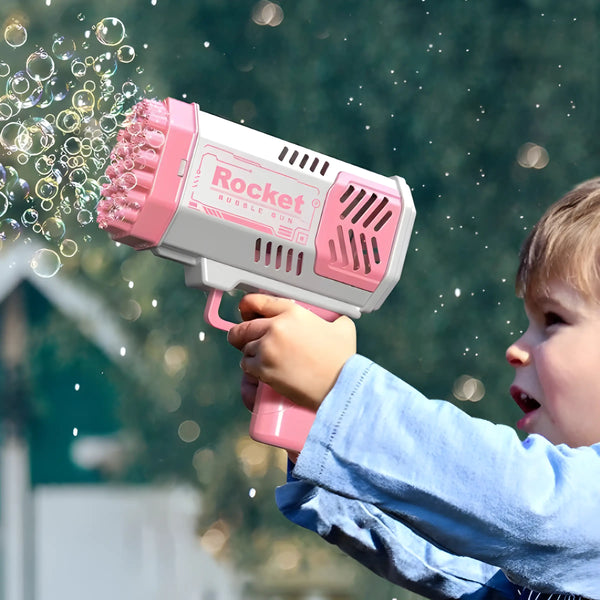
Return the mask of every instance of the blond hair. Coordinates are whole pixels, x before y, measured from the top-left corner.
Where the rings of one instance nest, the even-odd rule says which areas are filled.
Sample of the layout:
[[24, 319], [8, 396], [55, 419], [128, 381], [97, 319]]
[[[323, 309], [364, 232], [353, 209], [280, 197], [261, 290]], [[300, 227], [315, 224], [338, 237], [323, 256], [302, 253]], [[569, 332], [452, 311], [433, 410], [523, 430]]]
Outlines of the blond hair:
[[516, 292], [527, 301], [533, 301], [546, 294], [546, 286], [553, 280], [560, 280], [575, 288], [578, 292], [588, 298], [594, 298], [600, 303], [600, 176], [581, 183], [548, 208], [546, 212], [534, 227], [525, 241], [520, 254], [520, 261], [516, 279]]

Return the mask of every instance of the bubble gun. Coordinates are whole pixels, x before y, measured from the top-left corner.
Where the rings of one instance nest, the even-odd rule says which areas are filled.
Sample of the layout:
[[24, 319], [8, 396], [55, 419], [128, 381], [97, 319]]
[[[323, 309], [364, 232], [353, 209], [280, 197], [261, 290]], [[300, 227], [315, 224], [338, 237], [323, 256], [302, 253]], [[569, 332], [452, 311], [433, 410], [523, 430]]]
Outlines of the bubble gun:
[[[198, 105], [169, 98], [163, 102], [147, 99], [136, 104], [117, 137], [98, 209], [97, 222], [116, 241], [184, 264], [186, 285], [209, 291], [204, 317], [211, 326], [227, 331], [234, 325], [219, 315], [222, 294], [237, 288], [247, 292], [256, 291], [294, 299], [330, 322], [342, 314], [355, 318], [379, 308], [400, 277], [416, 212], [409, 187], [402, 177], [385, 177], [198, 110]], [[261, 382], [250, 424], [250, 435], [256, 441], [300, 452], [316, 414], [308, 409], [296, 406]]]

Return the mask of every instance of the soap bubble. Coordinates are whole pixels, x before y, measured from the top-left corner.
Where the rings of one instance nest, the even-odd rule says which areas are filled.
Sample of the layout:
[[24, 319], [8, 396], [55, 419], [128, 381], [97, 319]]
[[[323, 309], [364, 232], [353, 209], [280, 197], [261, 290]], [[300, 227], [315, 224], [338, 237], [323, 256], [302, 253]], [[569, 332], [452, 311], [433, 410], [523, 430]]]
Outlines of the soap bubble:
[[57, 217], [51, 217], [42, 222], [42, 235], [49, 241], [53, 241], [57, 242], [61, 241], [64, 237], [66, 232], [66, 227], [64, 222], [61, 218]]
[[65, 109], [58, 114], [56, 120], [56, 127], [64, 133], [71, 133], [75, 131], [79, 128], [81, 121], [81, 116], [76, 110], [70, 109]]
[[6, 218], [1, 220], [0, 221], [0, 240], [4, 242], [8, 241], [11, 242], [16, 241], [20, 237], [21, 231], [21, 227], [19, 223], [15, 220], [11, 218]]
[[39, 215], [38, 211], [33, 208], [27, 208], [23, 213], [21, 218], [21, 222], [24, 226], [28, 227], [33, 225], [38, 222]]
[[[95, 223], [95, 210], [101, 196], [102, 185], [109, 183], [105, 173], [118, 131], [125, 121], [129, 110], [142, 98], [146, 84], [138, 81], [134, 61], [136, 54], [132, 46], [123, 44], [127, 33], [121, 20], [110, 17], [100, 20], [96, 26], [71, 37], [56, 32], [49, 42], [37, 43], [28, 48], [27, 30], [14, 20], [4, 29], [5, 41], [14, 47], [24, 46], [24, 50], [0, 61], [0, 159], [5, 165], [0, 164], [0, 250], [17, 239], [37, 235], [49, 246], [32, 258], [32, 267], [39, 276], [51, 277], [60, 269], [62, 262], [78, 253], [81, 241], [91, 240], [87, 231], [79, 232]], [[158, 147], [164, 142], [157, 134], [152, 141]], [[129, 187], [136, 182], [125, 178], [122, 185]]]
[[94, 94], [88, 90], [82, 88], [73, 94], [72, 103], [73, 107], [79, 111], [83, 113], [93, 111], [95, 100]]
[[93, 67], [94, 72], [99, 76], [104, 78], [108, 78], [112, 76], [116, 72], [117, 68], [117, 61], [111, 52], [107, 52], [100, 55], [94, 60]]
[[45, 278], [53, 277], [60, 269], [62, 265], [59, 255], [53, 250], [47, 248], [37, 249], [30, 262], [30, 266], [35, 273], [40, 277]]
[[54, 40], [52, 46], [52, 52], [57, 59], [64, 61], [71, 59], [74, 55], [76, 50], [76, 46], [75, 42], [71, 39], [63, 36], [55, 35]]
[[134, 60], [136, 55], [135, 50], [132, 46], [128, 45], [122, 45], [117, 51], [117, 59], [122, 63], [129, 63]]
[[59, 188], [59, 184], [54, 178], [50, 177], [45, 177], [38, 180], [35, 187], [35, 192], [38, 197], [42, 200], [51, 200], [58, 194]]
[[71, 71], [74, 76], [80, 78], [86, 75], [87, 71], [87, 67], [85, 63], [79, 60], [74, 60], [71, 64]]
[[43, 92], [43, 86], [41, 82], [29, 78], [26, 71], [19, 71], [8, 78], [6, 88], [6, 93], [16, 100], [20, 109], [30, 108], [36, 105], [39, 101]]
[[39, 49], [29, 55], [26, 64], [26, 71], [30, 78], [37, 80], [48, 80], [55, 72], [55, 64], [51, 56], [43, 49]]
[[21, 24], [17, 22], [13, 22], [6, 27], [4, 31], [4, 38], [7, 44], [12, 47], [16, 48], [24, 45], [27, 40], [27, 31], [25, 27]]
[[107, 17], [98, 22], [95, 29], [96, 37], [100, 43], [109, 46], [114, 46], [122, 43], [125, 36], [125, 26], [120, 19], [112, 17]]
[[73, 239], [65, 238], [60, 245], [60, 253], [64, 256], [68, 258], [73, 257], [77, 253], [78, 249], [78, 244]]
[[23, 124], [16, 122], [10, 122], [3, 126], [0, 132], [0, 144], [10, 153], [15, 152], [19, 149], [18, 140], [24, 130]]
[[19, 150], [31, 156], [36, 156], [42, 154], [51, 148], [55, 142], [55, 136], [54, 129], [50, 123], [45, 119], [40, 117], [30, 117], [23, 122], [16, 141]]

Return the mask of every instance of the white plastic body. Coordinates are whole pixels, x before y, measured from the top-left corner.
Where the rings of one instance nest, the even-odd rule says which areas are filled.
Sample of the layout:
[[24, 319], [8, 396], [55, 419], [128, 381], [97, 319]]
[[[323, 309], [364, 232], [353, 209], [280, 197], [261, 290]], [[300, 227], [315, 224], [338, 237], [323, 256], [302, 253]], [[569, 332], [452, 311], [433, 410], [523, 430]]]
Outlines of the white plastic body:
[[[415, 209], [410, 190], [402, 177], [387, 178], [343, 162], [285, 142], [279, 139], [197, 110], [198, 134], [191, 160], [185, 160], [186, 152], [183, 148], [180, 172], [183, 186], [177, 210], [161, 241], [152, 251], [158, 255], [186, 264], [186, 282], [189, 286], [228, 291], [238, 288], [250, 291], [261, 290], [302, 301], [312, 305], [355, 318], [380, 307], [400, 278], [415, 216]], [[315, 241], [327, 193], [341, 172], [354, 173], [359, 177], [397, 190], [402, 199], [403, 205], [392, 253], [387, 264], [385, 277], [373, 292], [316, 274], [313, 269], [316, 255]], [[247, 181], [255, 183], [253, 195], [258, 196], [267, 184], [265, 174], [270, 178], [271, 189], [283, 190], [293, 199], [303, 195], [304, 215], [272, 205], [273, 199], [251, 198], [247, 194], [227, 193], [212, 186], [217, 164], [230, 165], [234, 175], [228, 180], [231, 187], [240, 171], [248, 172]], [[317, 158], [320, 164], [330, 164], [325, 175], [277, 159], [284, 145], [290, 148], [288, 155], [295, 151], [310, 156], [309, 164]], [[302, 253], [302, 269], [300, 274], [295, 267], [290, 270], [276, 266], [276, 253], [280, 246], [282, 255], [297, 257]], [[258, 237], [273, 245], [271, 261], [256, 260], [256, 245]], [[252, 223], [253, 211], [262, 210], [263, 231], [258, 231]], [[292, 228], [292, 240], [280, 236]], [[232, 214], [239, 222], [231, 220]]]

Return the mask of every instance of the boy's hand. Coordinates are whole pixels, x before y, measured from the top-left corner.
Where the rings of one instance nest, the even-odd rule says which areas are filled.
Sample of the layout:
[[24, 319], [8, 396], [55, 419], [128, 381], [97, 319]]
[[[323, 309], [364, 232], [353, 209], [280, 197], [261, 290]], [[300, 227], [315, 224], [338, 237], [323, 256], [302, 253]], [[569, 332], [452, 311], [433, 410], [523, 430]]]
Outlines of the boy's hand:
[[251, 378], [259, 379], [289, 399], [299, 404], [316, 410], [334, 384], [344, 364], [356, 351], [356, 331], [353, 323], [348, 317], [341, 317], [332, 323], [328, 322], [290, 300], [262, 294], [248, 294], [240, 301], [240, 311], [244, 322], [229, 330], [228, 341], [243, 353], [241, 368]]

